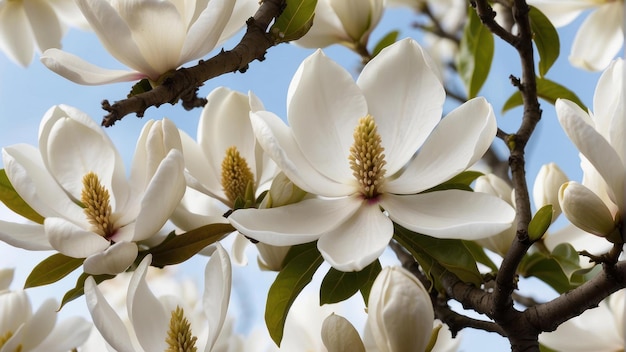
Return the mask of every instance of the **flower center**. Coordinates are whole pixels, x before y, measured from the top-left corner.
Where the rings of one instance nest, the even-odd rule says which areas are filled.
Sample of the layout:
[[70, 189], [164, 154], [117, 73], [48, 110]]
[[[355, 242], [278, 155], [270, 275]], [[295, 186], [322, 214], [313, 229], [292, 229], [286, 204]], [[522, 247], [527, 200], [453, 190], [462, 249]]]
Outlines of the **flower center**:
[[350, 149], [350, 166], [353, 171], [353, 175], [357, 180], [361, 189], [361, 192], [366, 199], [371, 199], [376, 197], [382, 193], [382, 189], [385, 180], [384, 176], [386, 172], [384, 167], [386, 163], [385, 160], [384, 149], [381, 145], [381, 138], [377, 131], [377, 126], [372, 116], [368, 114], [367, 116], [360, 119], [353, 135], [354, 139], [354, 143]]
[[250, 184], [253, 188], [254, 180], [253, 174], [244, 158], [240, 154], [234, 145], [226, 150], [226, 155], [223, 160], [222, 165], [221, 183], [226, 196], [230, 202], [234, 204], [237, 199], [245, 201], [246, 199], [246, 191]]
[[101, 183], [97, 175], [92, 172], [90, 172], [83, 177], [83, 188], [81, 194], [81, 200], [84, 206], [84, 212], [89, 222], [92, 226], [92, 231], [108, 239], [114, 233], [113, 225], [111, 218], [112, 211], [110, 203], [110, 196], [108, 191]]
[[[0, 347], [1, 349], [12, 336], [13, 336], [13, 332], [9, 331], [7, 331], [4, 335], [0, 335]], [[20, 344], [12, 351], [17, 352], [21, 352], [22, 350], [22, 345]]]
[[195, 344], [198, 337], [192, 336], [190, 324], [185, 316], [182, 308], [178, 306], [172, 312], [168, 331], [167, 333], [166, 342], [168, 346], [165, 352], [196, 352], [197, 350]]

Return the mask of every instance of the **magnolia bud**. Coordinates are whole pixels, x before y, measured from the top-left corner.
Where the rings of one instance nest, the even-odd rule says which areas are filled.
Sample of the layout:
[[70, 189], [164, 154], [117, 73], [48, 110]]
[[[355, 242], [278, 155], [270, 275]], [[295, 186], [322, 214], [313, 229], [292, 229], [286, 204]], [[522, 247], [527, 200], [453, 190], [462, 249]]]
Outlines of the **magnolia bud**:
[[274, 208], [299, 202], [304, 198], [307, 192], [301, 189], [292, 182], [284, 173], [281, 172], [275, 176], [273, 180], [269, 191], [266, 197], [267, 201], [260, 208]]
[[[144, 125], [137, 143], [133, 165], [142, 165], [135, 168], [131, 171], [132, 177], [137, 177], [147, 184], [155, 173], [162, 160], [166, 157], [170, 150], [175, 149], [182, 152], [182, 144], [179, 131], [173, 122], [166, 118], [162, 120], [150, 120]], [[135, 161], [141, 161], [141, 164]]]
[[542, 166], [535, 180], [533, 191], [534, 202], [537, 209], [541, 209], [545, 205], [551, 204], [553, 208], [552, 219], [553, 223], [561, 213], [561, 208], [559, 204], [559, 190], [562, 184], [568, 181], [567, 177], [559, 167], [554, 163], [550, 163]]
[[559, 191], [559, 202], [562, 210], [566, 217], [572, 224], [585, 231], [607, 239], [612, 242], [617, 243], [622, 242], [620, 234], [612, 215], [610, 211], [603, 201], [594, 193], [584, 186], [574, 181], [570, 181], [562, 185]]
[[373, 284], [370, 294], [368, 304], [367, 333], [371, 334], [372, 339], [380, 352], [423, 351], [428, 344], [433, 327], [434, 313], [429, 294], [420, 281], [408, 271], [401, 267], [386, 267], [379, 274]]
[[321, 333], [322, 341], [329, 352], [364, 352], [366, 351], [358, 333], [352, 324], [348, 320], [343, 317], [333, 313], [324, 320]]

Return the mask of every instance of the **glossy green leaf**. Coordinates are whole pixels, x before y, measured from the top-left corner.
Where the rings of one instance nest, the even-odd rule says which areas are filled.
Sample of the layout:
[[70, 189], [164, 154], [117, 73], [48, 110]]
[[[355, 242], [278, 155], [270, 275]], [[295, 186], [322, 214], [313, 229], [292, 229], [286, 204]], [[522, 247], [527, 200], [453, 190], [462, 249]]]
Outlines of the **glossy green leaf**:
[[273, 36], [276, 43], [286, 42], [299, 39], [307, 33], [313, 24], [314, 16], [314, 11], [318, 0], [286, 0], [286, 7], [271, 27], [270, 32]]
[[540, 279], [560, 293], [566, 292], [582, 283], [581, 277], [592, 269], [581, 269], [579, 262], [579, 256], [574, 247], [567, 243], [562, 243], [555, 247], [552, 253], [548, 254], [540, 252], [536, 252], [528, 255], [522, 260], [518, 269], [520, 275], [527, 277], [533, 276]]
[[97, 284], [98, 284], [106, 280], [111, 279], [115, 277], [115, 275], [101, 274], [103, 275], [91, 275], [84, 273], [82, 273], [77, 280], [75, 287], [71, 289], [65, 294], [63, 298], [60, 306], [58, 309], [60, 312], [64, 305], [84, 295], [84, 284], [88, 276], [92, 276]]
[[371, 268], [368, 273], [368, 277], [366, 281], [361, 285], [360, 291], [364, 301], [366, 307], [368, 304], [369, 298], [372, 287], [375, 280], [379, 274], [382, 270], [382, 268], [379, 261], [377, 260], [368, 267], [372, 267]]
[[323, 259], [317, 248], [317, 243], [313, 242], [305, 244], [293, 246], [288, 253], [289, 261], [284, 261], [284, 267], [278, 274], [275, 280], [269, 290], [266, 304], [265, 319], [269, 333], [274, 342], [279, 346], [283, 336], [284, 327], [287, 315], [291, 306], [301, 291], [311, 280], [318, 267], [322, 264]]
[[12, 185], [9, 180], [4, 169], [0, 169], [0, 201], [6, 205], [9, 209], [25, 218], [42, 225], [45, 219], [34, 210], [21, 198]]
[[179, 235], [172, 237], [159, 245], [150, 249], [149, 252], [153, 255], [152, 266], [161, 267], [180, 263], [190, 258], [209, 245], [219, 240], [229, 233], [236, 230], [229, 224], [216, 223], [203, 226]]
[[425, 193], [446, 190], [455, 189], [469, 191], [473, 191], [470, 185], [478, 177], [484, 174], [476, 171], [465, 171], [444, 182], [443, 183], [426, 190], [421, 193]]
[[528, 226], [528, 235], [531, 241], [536, 241], [540, 239], [545, 233], [551, 224], [552, 222], [553, 208], [551, 204], [547, 204], [537, 211], [531, 220]]
[[537, 8], [530, 6], [529, 16], [530, 20], [531, 30], [533, 33], [533, 40], [535, 43], [540, 60], [539, 59], [538, 68], [539, 76], [543, 77], [552, 66], [558, 57], [560, 52], [560, 43], [558, 34], [555, 28], [547, 17], [540, 11]]
[[[554, 105], [554, 104], [558, 98], [562, 98], [570, 100], [580, 106], [586, 112], [587, 108], [577, 96], [577, 95], [567, 88], [553, 81], [543, 78], [537, 77], [537, 93], [539, 97]], [[521, 93], [517, 90], [504, 104], [502, 111], [503, 113], [515, 107], [520, 106], [523, 104]]]
[[474, 241], [469, 241], [463, 240], [464, 245], [469, 251], [477, 263], [480, 263], [490, 268], [495, 273], [498, 269], [497, 265], [493, 262], [485, 252], [483, 248]]
[[36, 265], [27, 278], [24, 287], [25, 289], [54, 283], [68, 275], [82, 265], [84, 258], [74, 258], [66, 256], [60, 253], [56, 253]]
[[482, 283], [482, 277], [478, 270], [475, 260], [470, 251], [461, 240], [453, 239], [439, 239], [412, 232], [394, 223], [395, 234], [394, 239], [409, 251], [434, 281], [435, 287], [439, 290], [443, 289], [440, 283], [440, 276], [449, 271], [463, 281], [479, 287]]
[[468, 20], [465, 26], [463, 36], [460, 43], [459, 54], [457, 57], [457, 68], [461, 78], [465, 85], [468, 92], [468, 99], [476, 97], [484, 83], [489, 73], [494, 53], [494, 41], [493, 34], [481, 22], [475, 11], [468, 11]]
[[372, 57], [374, 57], [379, 54], [382, 50], [390, 45], [395, 43], [400, 32], [396, 30], [392, 30], [394, 31], [391, 31], [382, 38], [375, 46], [372, 52]]
[[[369, 282], [373, 283], [373, 281], [381, 270], [380, 262], [377, 260], [359, 272], [344, 272], [331, 268], [323, 279], [320, 289], [320, 304], [328, 304], [341, 302], [351, 297]], [[366, 294], [369, 295], [369, 291], [366, 287]], [[371, 283], [369, 288], [371, 290]]]
[[146, 78], [139, 81], [132, 86], [131, 90], [127, 96], [127, 98], [129, 98], [136, 95], [147, 92], [152, 90], [152, 86], [147, 78]]

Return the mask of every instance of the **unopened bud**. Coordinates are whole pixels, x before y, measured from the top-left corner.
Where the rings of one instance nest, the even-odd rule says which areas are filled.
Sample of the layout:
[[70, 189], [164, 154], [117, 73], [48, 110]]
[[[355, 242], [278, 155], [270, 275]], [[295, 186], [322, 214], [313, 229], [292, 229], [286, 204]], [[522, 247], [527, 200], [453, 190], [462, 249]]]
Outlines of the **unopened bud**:
[[553, 212], [552, 215], [552, 222], [554, 222], [561, 213], [561, 208], [559, 202], [559, 190], [562, 184], [566, 183], [568, 179], [561, 169], [554, 163], [550, 163], [542, 166], [535, 180], [533, 191], [534, 202], [537, 209], [541, 209], [546, 205], [551, 204]]
[[281, 172], [274, 177], [269, 191], [266, 198], [267, 200], [262, 207], [267, 208], [274, 208], [299, 202], [304, 198], [307, 192], [301, 189], [292, 182], [284, 173]]

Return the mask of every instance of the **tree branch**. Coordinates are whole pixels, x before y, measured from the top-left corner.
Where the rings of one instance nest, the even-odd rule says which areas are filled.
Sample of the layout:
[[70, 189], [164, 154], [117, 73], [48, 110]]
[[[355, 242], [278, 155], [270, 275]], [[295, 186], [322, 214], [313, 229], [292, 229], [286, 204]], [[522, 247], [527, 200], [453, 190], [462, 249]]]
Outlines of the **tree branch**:
[[182, 100], [183, 107], [188, 110], [195, 107], [202, 106], [206, 103], [206, 99], [198, 98], [196, 94], [198, 89], [205, 81], [223, 74], [236, 71], [245, 72], [249, 63], [255, 60], [262, 61], [267, 50], [276, 44], [271, 35], [267, 33], [270, 22], [280, 14], [284, 5], [284, 0], [264, 0], [255, 15], [246, 22], [247, 30], [240, 42], [230, 51], [223, 51], [207, 61], [200, 60], [198, 65], [188, 68], [181, 68], [177, 70], [160, 85], [147, 92], [135, 95], [129, 98], [118, 101], [111, 105], [107, 99], [102, 102], [103, 109], [109, 112], [102, 121], [102, 125], [106, 127], [111, 126], [128, 114], [135, 113], [138, 117], [142, 117], [146, 109], [152, 106], [158, 107], [165, 103], [175, 104], [178, 100]]

